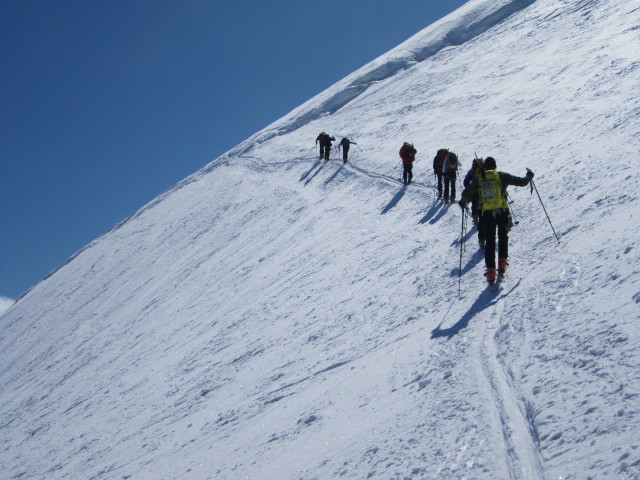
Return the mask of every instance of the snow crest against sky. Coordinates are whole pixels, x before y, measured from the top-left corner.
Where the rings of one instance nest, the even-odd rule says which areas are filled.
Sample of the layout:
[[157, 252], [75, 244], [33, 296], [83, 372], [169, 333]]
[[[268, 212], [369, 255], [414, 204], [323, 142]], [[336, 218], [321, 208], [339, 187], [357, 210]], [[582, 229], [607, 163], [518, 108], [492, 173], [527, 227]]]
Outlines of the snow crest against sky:
[[398, 0], [331, 0], [320, 2], [284, 0], [278, 2], [197, 0], [104, 2], [27, 0], [0, 2], [0, 57], [4, 72], [0, 78], [0, 211], [3, 228], [0, 232], [0, 294], [17, 297], [77, 251], [174, 184], [327, 87], [463, 4], [464, 0]]
[[0, 315], [1, 315], [13, 304], [13, 300], [10, 299], [6, 297], [1, 297], [0, 295]]

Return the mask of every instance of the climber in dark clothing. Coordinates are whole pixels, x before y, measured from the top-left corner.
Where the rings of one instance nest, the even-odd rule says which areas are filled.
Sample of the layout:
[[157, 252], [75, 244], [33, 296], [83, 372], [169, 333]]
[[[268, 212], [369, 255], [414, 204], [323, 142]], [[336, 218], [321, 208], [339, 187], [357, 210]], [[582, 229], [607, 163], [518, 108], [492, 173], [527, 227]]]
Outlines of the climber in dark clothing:
[[402, 160], [403, 168], [403, 177], [404, 185], [411, 184], [413, 175], [412, 170], [413, 163], [415, 160], [415, 155], [417, 154], [417, 150], [413, 146], [413, 145], [405, 141], [399, 152], [399, 154]]
[[459, 166], [458, 156], [453, 152], [449, 152], [443, 166], [444, 194], [444, 203], [455, 202], [457, 173]]
[[444, 162], [447, 157], [449, 152], [448, 149], [439, 149], [433, 161], [434, 176], [436, 177], [437, 182], [437, 186], [438, 198], [442, 198], [443, 186], [443, 174]]
[[[485, 249], [485, 239], [484, 234], [480, 220], [482, 211], [480, 205], [478, 192], [476, 190], [471, 197], [471, 211], [473, 222], [477, 229], [478, 233], [478, 240], [480, 249]], [[468, 187], [472, 180], [481, 173], [481, 170], [484, 166], [484, 160], [477, 158], [473, 160], [472, 168], [467, 173], [463, 181], [463, 187]]]
[[324, 132], [321, 132], [316, 139], [316, 146], [319, 142], [320, 148], [319, 158], [323, 158], [328, 161], [332, 145], [332, 141], [335, 141], [335, 137], [331, 136]]
[[342, 148], [343, 156], [343, 163], [347, 164], [348, 160], [348, 153], [350, 148], [350, 144], [357, 144], [345, 137], [344, 136], [337, 147]]

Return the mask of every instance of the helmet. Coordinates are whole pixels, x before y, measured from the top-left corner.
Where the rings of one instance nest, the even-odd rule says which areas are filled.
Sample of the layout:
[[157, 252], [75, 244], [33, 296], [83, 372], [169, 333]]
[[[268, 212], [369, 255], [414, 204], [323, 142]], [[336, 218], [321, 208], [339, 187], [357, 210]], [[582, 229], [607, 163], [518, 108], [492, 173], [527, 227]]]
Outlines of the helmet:
[[485, 169], [492, 170], [496, 169], [497, 168], [496, 161], [493, 157], [487, 157], [484, 162], [484, 165]]

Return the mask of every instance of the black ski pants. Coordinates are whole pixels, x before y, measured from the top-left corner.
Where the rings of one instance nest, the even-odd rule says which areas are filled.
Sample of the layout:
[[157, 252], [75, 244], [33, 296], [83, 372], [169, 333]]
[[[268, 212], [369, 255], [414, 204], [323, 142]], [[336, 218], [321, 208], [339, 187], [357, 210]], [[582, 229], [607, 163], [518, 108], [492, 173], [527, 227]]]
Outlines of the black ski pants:
[[325, 160], [329, 160], [329, 159], [330, 154], [332, 146], [330, 143], [324, 145], [324, 158]]
[[411, 183], [413, 177], [412, 170], [413, 165], [412, 164], [404, 163], [403, 161], [403, 180], [405, 185]]
[[509, 214], [507, 210], [497, 209], [484, 212], [481, 218], [482, 227], [486, 242], [485, 249], [485, 264], [487, 268], [496, 268], [496, 229], [498, 237], [498, 254], [499, 258], [508, 258], [508, 232]]
[[442, 172], [434, 172], [434, 173], [437, 177], [437, 184], [438, 198], [442, 197], [443, 183], [443, 176]]
[[342, 146], [343, 154], [343, 162], [347, 162], [348, 160], [349, 145], [344, 145]]
[[456, 172], [447, 172], [443, 174], [444, 184], [444, 200], [448, 201], [449, 199], [454, 202], [456, 194]]

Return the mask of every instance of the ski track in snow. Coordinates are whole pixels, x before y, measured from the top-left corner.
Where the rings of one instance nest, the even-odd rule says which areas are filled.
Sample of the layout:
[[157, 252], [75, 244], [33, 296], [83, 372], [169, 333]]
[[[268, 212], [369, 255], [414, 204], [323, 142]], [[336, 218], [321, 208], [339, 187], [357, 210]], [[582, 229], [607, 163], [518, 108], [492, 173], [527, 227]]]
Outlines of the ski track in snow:
[[484, 332], [478, 356], [482, 359], [482, 369], [494, 399], [505, 445], [503, 450], [507, 455], [506, 461], [510, 479], [540, 479], [544, 478], [540, 460], [540, 456], [535, 440], [531, 434], [531, 428], [526, 413], [526, 405], [516, 387], [505, 371], [505, 366], [500, 359], [500, 353], [496, 343], [499, 334], [510, 326], [503, 319], [505, 304], [508, 300], [509, 291], [496, 299]]

